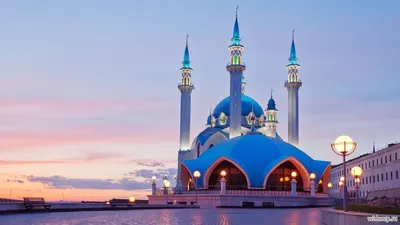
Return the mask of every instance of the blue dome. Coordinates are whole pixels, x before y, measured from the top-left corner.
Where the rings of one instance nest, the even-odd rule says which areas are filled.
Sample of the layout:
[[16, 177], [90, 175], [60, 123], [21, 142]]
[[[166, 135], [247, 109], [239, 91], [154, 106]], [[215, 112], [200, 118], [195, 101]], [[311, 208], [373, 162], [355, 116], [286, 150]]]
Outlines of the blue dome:
[[273, 100], [272, 96], [268, 102], [268, 105], [267, 110], [277, 110], [276, 107], [276, 105], [274, 99]]
[[[316, 182], [318, 182], [326, 169], [331, 163], [327, 161], [320, 161], [314, 160], [304, 152], [294, 146], [279, 139], [272, 138], [259, 134], [255, 134], [237, 137], [217, 144], [199, 156], [199, 158], [192, 160], [184, 160], [183, 163], [189, 170], [192, 175], [197, 169], [201, 174], [205, 174], [208, 168], [216, 161], [222, 157], [224, 157], [234, 162], [242, 168], [247, 175], [249, 179], [251, 187], [263, 187], [265, 178], [269, 171], [279, 164], [292, 157], [302, 164], [309, 174], [314, 172], [316, 175]], [[204, 187], [204, 180], [199, 178], [198, 183], [200, 187]]]
[[[243, 116], [247, 116], [251, 111], [252, 113], [252, 107], [254, 107], [254, 112], [257, 118], [264, 114], [262, 108], [255, 100], [250, 97], [245, 95], [241, 95], [241, 99], [242, 103], [241, 107], [242, 107], [241, 111], [241, 115]], [[220, 114], [222, 111], [225, 115], [229, 116], [230, 108], [230, 96], [228, 96], [219, 103], [217, 105], [214, 110], [212, 114], [214, 117], [218, 118]]]

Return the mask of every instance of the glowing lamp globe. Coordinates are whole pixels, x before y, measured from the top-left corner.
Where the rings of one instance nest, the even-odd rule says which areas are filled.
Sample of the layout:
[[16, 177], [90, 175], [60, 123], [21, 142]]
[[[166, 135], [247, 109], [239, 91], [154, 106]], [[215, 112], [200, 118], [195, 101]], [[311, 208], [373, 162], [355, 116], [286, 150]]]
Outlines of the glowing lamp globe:
[[154, 182], [156, 180], [156, 176], [152, 176], [151, 180], [152, 179]]
[[198, 171], [195, 171], [193, 174], [193, 175], [195, 178], [199, 178], [201, 175], [202, 174]]
[[340, 181], [339, 184], [339, 186], [343, 186], [344, 185], [343, 181]]
[[134, 197], [130, 197], [129, 202], [133, 203], [134, 201], [135, 203], [135, 198]]
[[291, 174], [291, 175], [294, 180], [297, 176], [297, 172], [293, 171]]
[[289, 181], [289, 177], [285, 177], [285, 181]]
[[227, 171], [222, 170], [224, 171], [221, 171], [220, 175], [223, 177], [225, 177], [227, 173], [225, 172]]
[[327, 186], [328, 188], [332, 188], [332, 183], [328, 183]]
[[332, 149], [336, 154], [343, 155], [348, 155], [352, 153], [355, 149], [356, 147], [356, 143], [348, 136], [343, 135], [338, 137], [333, 144], [331, 144]]
[[360, 177], [363, 173], [363, 171], [361, 167], [357, 166], [356, 166], [352, 168], [351, 169], [351, 175], [354, 177]]
[[356, 178], [355, 181], [356, 183], [360, 183], [360, 178]]
[[168, 181], [166, 181], [164, 185], [165, 185], [166, 188], [169, 188], [170, 186], [170, 182]]
[[284, 178], [282, 176], [280, 179], [280, 182], [283, 182]]
[[344, 182], [345, 178], [346, 177], [342, 176], [340, 177], [340, 181]]
[[311, 173], [310, 175], [310, 179], [313, 180], [317, 177], [316, 176], [315, 173]]

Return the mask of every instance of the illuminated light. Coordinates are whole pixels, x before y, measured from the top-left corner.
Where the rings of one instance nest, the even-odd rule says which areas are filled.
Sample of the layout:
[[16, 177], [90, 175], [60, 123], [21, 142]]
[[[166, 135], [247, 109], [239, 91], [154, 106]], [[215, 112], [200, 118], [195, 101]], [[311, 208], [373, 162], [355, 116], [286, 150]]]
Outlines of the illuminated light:
[[108, 201], [105, 203], [108, 205], [111, 203]]
[[289, 181], [289, 177], [285, 177], [285, 181]]
[[222, 177], [225, 177], [227, 173], [225, 172], [227, 171], [222, 170], [220, 174]]
[[344, 184], [343, 180], [342, 182], [341, 180], [339, 183], [339, 186], [343, 186]]
[[135, 203], [135, 198], [134, 197], [130, 197], [129, 202], [133, 203], [134, 201]]
[[193, 179], [189, 178], [189, 182], [192, 182], [192, 180]]
[[322, 184], [322, 180], [321, 181], [320, 179], [319, 184]]
[[198, 171], [195, 171], [193, 174], [195, 178], [199, 178], [201, 175], [202, 174]]
[[332, 183], [328, 183], [327, 186], [328, 188], [332, 188]]
[[310, 175], [310, 179], [313, 180], [317, 177], [316, 176], [315, 173], [311, 173]]
[[293, 171], [291, 174], [291, 175], [294, 180], [297, 176], [297, 172]]
[[360, 183], [360, 178], [356, 178], [355, 181], [356, 183]]
[[164, 184], [165, 187], [168, 188], [170, 187], [170, 183], [167, 179], [166, 182]]
[[282, 176], [280, 179], [280, 182], [283, 182], [284, 178]]
[[356, 146], [356, 143], [348, 136], [342, 135], [344, 136], [340, 136], [335, 140], [334, 144], [331, 144], [332, 150], [337, 153], [344, 154], [351, 153], [355, 150]]
[[357, 166], [356, 166], [352, 168], [351, 169], [351, 175], [354, 177], [360, 177], [363, 173], [363, 171], [361, 167]]
[[151, 180], [152, 179], [154, 182], [156, 180], [156, 176], [152, 176]]
[[343, 176], [341, 176], [340, 179], [340, 181], [344, 182], [345, 181], [345, 177]]

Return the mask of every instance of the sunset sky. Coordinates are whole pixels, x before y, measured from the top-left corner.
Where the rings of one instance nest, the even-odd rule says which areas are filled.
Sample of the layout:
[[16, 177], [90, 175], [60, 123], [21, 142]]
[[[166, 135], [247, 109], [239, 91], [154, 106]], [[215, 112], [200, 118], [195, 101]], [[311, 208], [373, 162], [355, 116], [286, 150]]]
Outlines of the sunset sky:
[[225, 67], [229, 59], [228, 49], [233, 28], [236, 4], [239, 4], [239, 22], [244, 50], [243, 57], [247, 67], [245, 74], [247, 85], [246, 92], [265, 109], [272, 88], [277, 105], [279, 124], [278, 133], [287, 140], [287, 91], [283, 86], [287, 76], [285, 66], [289, 57], [292, 29], [296, 28], [295, 37], [296, 47], [301, 67], [299, 75], [304, 84], [300, 90], [300, 148], [313, 158], [337, 163], [341, 160], [329, 148], [337, 136], [344, 134], [351, 136], [358, 144], [354, 157], [371, 151], [374, 139], [378, 148], [400, 140], [400, 82], [398, 65], [400, 48], [400, 0], [374, 1], [353, 1], [341, 0], [328, 3], [324, 1], [201, 1], [108, 1], [92, 0], [52, 1], [48, 0], [24, 1], [0, 1], [0, 198], [20, 199], [24, 196], [43, 196], [50, 200], [105, 200], [110, 198], [135, 196], [144, 199], [150, 188], [150, 176], [169, 175], [173, 187], [179, 141], [179, 115], [180, 93], [176, 86], [180, 81], [180, 68], [183, 57], [186, 33], [190, 33], [189, 42], [195, 89], [192, 94], [191, 139], [203, 130], [210, 109], [229, 94], [229, 77]]

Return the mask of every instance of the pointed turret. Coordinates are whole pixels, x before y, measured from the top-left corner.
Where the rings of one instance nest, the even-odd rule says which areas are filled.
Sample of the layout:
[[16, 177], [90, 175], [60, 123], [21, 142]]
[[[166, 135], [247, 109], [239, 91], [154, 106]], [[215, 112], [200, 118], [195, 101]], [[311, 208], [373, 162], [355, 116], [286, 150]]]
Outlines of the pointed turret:
[[232, 39], [232, 45], [240, 45], [240, 40], [241, 40], [240, 36], [238, 20], [238, 8], [239, 8], [237, 5], [236, 12], [236, 17], [234, 26], [233, 35], [231, 41]]
[[277, 127], [279, 123], [277, 119], [277, 113], [276, 104], [272, 94], [273, 92], [273, 90], [271, 90], [271, 96], [269, 102], [268, 100], [268, 105], [266, 110], [265, 111], [266, 119], [264, 124], [266, 128], [266, 135], [271, 137], [276, 138]]
[[294, 31], [296, 30], [293, 30], [292, 33], [292, 41], [290, 53], [289, 64], [292, 65], [297, 65], [297, 60], [298, 58], [296, 56], [296, 52], [294, 40]]
[[187, 33], [186, 40], [186, 45], [184, 53], [184, 58], [182, 64], [182, 69], [185, 68], [190, 68], [190, 59], [189, 54], [188, 43], [188, 39], [189, 35]]

